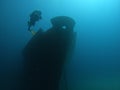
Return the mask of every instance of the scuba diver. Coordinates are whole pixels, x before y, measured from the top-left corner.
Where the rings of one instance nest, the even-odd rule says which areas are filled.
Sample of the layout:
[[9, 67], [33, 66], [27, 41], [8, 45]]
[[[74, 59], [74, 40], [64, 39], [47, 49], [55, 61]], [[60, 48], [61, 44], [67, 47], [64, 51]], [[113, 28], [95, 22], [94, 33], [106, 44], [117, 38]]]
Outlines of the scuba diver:
[[34, 36], [35, 32], [34, 30], [31, 30], [31, 27], [36, 25], [34, 24], [41, 19], [42, 19], [41, 15], [41, 11], [37, 10], [36, 10], [34, 11], [30, 14], [30, 20], [28, 22], [28, 31], [30, 31]]

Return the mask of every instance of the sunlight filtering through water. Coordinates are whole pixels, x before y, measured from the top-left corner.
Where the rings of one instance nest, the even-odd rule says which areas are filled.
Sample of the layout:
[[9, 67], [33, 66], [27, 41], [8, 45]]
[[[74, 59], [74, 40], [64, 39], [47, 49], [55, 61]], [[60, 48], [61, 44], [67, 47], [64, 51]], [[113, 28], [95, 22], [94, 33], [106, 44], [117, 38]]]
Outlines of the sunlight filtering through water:
[[[120, 90], [120, 0], [10, 0], [1, 0], [0, 3], [1, 8], [0, 21], [0, 54], [1, 52], [0, 59], [1, 63], [0, 64], [1, 69], [0, 74], [1, 72], [2, 76], [0, 76], [5, 78], [0, 78], [0, 83], [4, 82], [4, 83], [0, 85], [2, 86], [6, 86], [2, 88], [8, 88], [6, 89], [1, 89], [1, 86], [0, 89], [1, 90], [10, 90], [10, 87], [13, 88], [15, 85], [17, 79], [14, 78], [20, 77], [20, 72], [22, 75], [22, 69], [23, 63], [20, 58], [18, 59], [17, 52], [21, 53], [20, 50], [23, 51], [22, 50], [31, 38], [31, 34], [27, 30], [27, 23], [29, 16], [30, 13], [35, 10], [41, 10], [42, 14], [42, 20], [39, 22], [37, 22], [34, 28], [36, 31], [40, 28], [43, 28], [43, 30], [46, 30], [50, 28], [52, 24], [51, 25], [50, 19], [57, 16], [68, 16], [74, 19], [76, 23], [74, 30], [77, 32], [77, 41], [74, 55], [73, 60], [70, 61], [68, 65], [66, 71], [68, 86], [69, 90]], [[62, 81], [63, 89], [65, 84], [64, 80]], [[12, 90], [18, 90], [20, 89], [11, 89]], [[14, 79], [14, 82], [12, 82], [12, 79]], [[10, 72], [14, 72], [14, 74], [12, 73]]]

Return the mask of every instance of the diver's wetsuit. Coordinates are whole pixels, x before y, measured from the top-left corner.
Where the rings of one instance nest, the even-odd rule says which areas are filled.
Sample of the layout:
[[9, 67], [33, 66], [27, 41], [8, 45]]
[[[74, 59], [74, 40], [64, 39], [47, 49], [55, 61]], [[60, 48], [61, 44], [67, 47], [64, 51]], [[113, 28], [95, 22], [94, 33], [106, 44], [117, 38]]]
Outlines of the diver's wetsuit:
[[42, 18], [41, 15], [41, 11], [37, 10], [36, 10], [30, 14], [30, 21], [28, 21], [28, 29], [30, 32], [30, 28], [35, 25], [35, 23], [41, 19]]

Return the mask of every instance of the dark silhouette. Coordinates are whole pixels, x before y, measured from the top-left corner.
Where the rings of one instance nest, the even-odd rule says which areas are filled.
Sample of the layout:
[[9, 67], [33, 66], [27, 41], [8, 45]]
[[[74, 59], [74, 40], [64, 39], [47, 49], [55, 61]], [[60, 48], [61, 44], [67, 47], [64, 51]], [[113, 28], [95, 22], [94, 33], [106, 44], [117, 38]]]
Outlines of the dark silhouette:
[[29, 31], [31, 27], [35, 25], [35, 23], [41, 19], [42, 18], [41, 15], [41, 11], [37, 10], [36, 10], [30, 14], [30, 21], [28, 21], [28, 29]]
[[72, 51], [74, 47], [75, 42], [75, 38], [76, 34], [73, 30], [75, 23], [73, 19], [69, 17], [65, 16], [59, 16], [52, 19], [51, 20], [53, 26], [45, 32], [41, 32], [41, 30], [38, 31], [32, 38], [28, 43], [25, 48], [23, 54], [24, 52], [25, 62], [25, 69], [24, 86], [25, 90], [58, 90], [59, 86], [59, 81], [61, 77], [62, 69], [63, 66], [65, 61]]

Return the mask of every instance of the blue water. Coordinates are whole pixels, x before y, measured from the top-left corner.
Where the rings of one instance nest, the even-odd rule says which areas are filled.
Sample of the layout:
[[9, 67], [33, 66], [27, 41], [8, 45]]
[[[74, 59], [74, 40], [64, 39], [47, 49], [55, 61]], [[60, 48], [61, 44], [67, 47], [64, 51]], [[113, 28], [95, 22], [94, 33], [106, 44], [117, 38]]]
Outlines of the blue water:
[[[21, 57], [20, 53], [28, 41], [31, 39], [32, 35], [27, 30], [27, 22], [29, 18], [29, 14], [36, 9], [41, 10], [42, 14], [42, 20], [36, 24], [34, 28], [36, 31], [40, 27], [46, 30], [51, 27], [50, 18], [63, 15], [72, 17], [76, 21], [76, 25], [74, 29], [77, 33], [76, 45], [73, 57], [74, 58], [66, 63], [66, 75], [68, 90], [120, 90], [120, 1], [118, 0], [1, 0], [0, 3], [0, 90], [19, 90], [20, 82], [19, 82], [22, 74], [23, 66], [22, 55]], [[61, 90], [65, 90], [64, 86], [65, 82], [61, 80]]]

